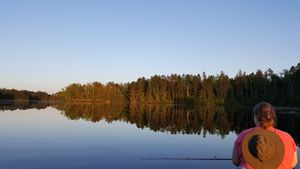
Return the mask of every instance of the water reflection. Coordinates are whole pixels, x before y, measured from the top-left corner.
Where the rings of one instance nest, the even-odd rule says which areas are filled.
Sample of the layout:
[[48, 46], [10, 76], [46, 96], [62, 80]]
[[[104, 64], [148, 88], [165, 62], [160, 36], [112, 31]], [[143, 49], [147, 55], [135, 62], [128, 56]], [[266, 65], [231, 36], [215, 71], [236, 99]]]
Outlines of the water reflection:
[[[112, 105], [102, 104], [80, 103], [59, 103], [37, 102], [17, 102], [15, 103], [10, 103], [0, 104], [0, 110], [31, 109], [29, 108], [43, 109], [50, 105], [55, 108], [61, 111], [61, 114], [71, 120], [77, 120], [81, 119], [92, 122], [98, 122], [103, 120], [110, 123], [114, 121], [120, 121], [130, 123], [141, 129], [146, 128], [156, 132], [167, 132], [173, 134], [197, 134], [206, 137], [207, 134], [218, 135], [223, 138], [231, 132], [240, 133], [241, 131], [254, 125], [251, 119], [251, 112], [252, 107], [248, 106], [235, 107], [229, 106], [220, 106], [210, 105], [194, 107], [193, 108], [189, 107], [168, 105], [144, 105], [140, 106], [126, 105]], [[280, 108], [277, 112], [278, 120], [278, 128], [288, 132], [293, 136], [298, 145], [300, 141], [300, 130], [296, 130], [300, 128], [300, 111], [296, 109], [289, 110]]]
[[185, 107], [166, 105], [155, 105], [133, 106], [126, 106], [118, 105], [112, 106], [101, 104], [58, 104], [54, 107], [62, 111], [62, 114], [68, 118], [73, 120], [80, 119], [95, 122], [102, 120], [109, 122], [116, 121], [116, 120], [128, 122], [135, 125], [139, 128], [144, 128], [146, 127], [154, 131], [165, 132], [169, 132], [172, 134], [201, 134], [205, 137], [206, 133], [221, 135], [223, 137], [229, 133], [230, 129], [230, 124], [228, 120], [228, 113], [226, 113], [223, 107], [208, 106], [190, 109]]
[[21, 109], [19, 110], [34, 109], [38, 109], [38, 110], [47, 108], [49, 106], [52, 104], [53, 104], [53, 102], [43, 101], [1, 101], [0, 99], [0, 110], [4, 111], [5, 110], [14, 110]]

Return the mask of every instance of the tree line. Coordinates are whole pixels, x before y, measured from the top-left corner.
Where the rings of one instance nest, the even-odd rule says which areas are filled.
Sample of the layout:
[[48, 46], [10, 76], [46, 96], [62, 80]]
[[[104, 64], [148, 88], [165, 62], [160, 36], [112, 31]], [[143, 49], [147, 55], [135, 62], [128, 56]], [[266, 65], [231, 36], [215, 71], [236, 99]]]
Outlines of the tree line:
[[46, 100], [50, 100], [51, 96], [48, 93], [40, 91], [36, 92], [25, 90], [7, 89], [3, 88], [5, 89], [0, 89], [0, 100], [30, 100], [37, 101]]
[[67, 101], [79, 101], [107, 103], [113, 104], [128, 103], [132, 105], [149, 104], [203, 104], [212, 103], [216, 104], [235, 103], [240, 103], [240, 102], [252, 104], [262, 100], [270, 102], [274, 104], [283, 105], [292, 104], [290, 105], [300, 104], [300, 62], [297, 66], [293, 66], [288, 70], [284, 70], [280, 74], [275, 74], [271, 68], [265, 71], [257, 70], [255, 73], [247, 74], [241, 71], [234, 77], [230, 78], [222, 71], [217, 76], [202, 74], [192, 75], [188, 74], [184, 75], [172, 74], [168, 76], [162, 75], [155, 75], [148, 79], [143, 77], [129, 83], [120, 84], [111, 82], [106, 84], [95, 82], [82, 85], [77, 83], [73, 83], [54, 95], [56, 99]]
[[110, 82], [106, 84], [103, 84], [99, 82], [92, 82], [94, 83], [89, 83], [82, 85], [78, 83], [75, 83], [71, 84], [65, 88], [61, 91], [53, 95], [54, 100], [59, 100], [77, 102], [96, 102], [110, 104], [122, 104], [126, 102], [125, 98], [126, 94], [127, 85], [114, 83], [115, 82]]
[[222, 71], [216, 75], [207, 75], [205, 73], [194, 75], [188, 74], [184, 75], [172, 74], [167, 76], [163, 75], [157, 75], [147, 78], [143, 77], [129, 83], [117, 83], [111, 82], [104, 84], [97, 82], [83, 84], [75, 83], [71, 84], [55, 94], [50, 95], [45, 92], [34, 92], [25, 90], [7, 89], [0, 89], [0, 100], [57, 100], [71, 102], [93, 102], [109, 104], [128, 104], [132, 105], [151, 104], [181, 104], [190, 105], [214, 103], [212, 104], [243, 103], [252, 104], [261, 101], [267, 101], [277, 105], [300, 105], [300, 62], [297, 66], [293, 66], [288, 70], [284, 70], [280, 74], [275, 74], [271, 68], [265, 71], [258, 70], [254, 73], [247, 74], [241, 71], [234, 77], [230, 78]]

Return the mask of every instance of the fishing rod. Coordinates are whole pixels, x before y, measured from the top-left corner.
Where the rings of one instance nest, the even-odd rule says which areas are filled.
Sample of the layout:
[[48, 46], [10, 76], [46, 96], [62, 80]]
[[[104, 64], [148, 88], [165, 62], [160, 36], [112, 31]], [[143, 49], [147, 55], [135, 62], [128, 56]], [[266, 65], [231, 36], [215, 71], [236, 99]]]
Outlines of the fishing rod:
[[147, 158], [141, 158], [141, 160], [213, 160], [220, 161], [229, 160], [233, 160], [230, 158], [216, 158], [218, 157], [210, 158], [199, 158], [183, 157], [149, 157]]

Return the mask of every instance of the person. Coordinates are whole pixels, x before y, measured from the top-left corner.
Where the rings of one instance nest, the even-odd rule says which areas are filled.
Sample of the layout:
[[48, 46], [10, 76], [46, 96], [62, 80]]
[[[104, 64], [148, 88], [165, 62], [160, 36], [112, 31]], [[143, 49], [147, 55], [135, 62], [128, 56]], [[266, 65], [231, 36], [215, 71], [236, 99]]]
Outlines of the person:
[[291, 169], [295, 167], [298, 161], [296, 144], [291, 136], [287, 133], [276, 128], [276, 113], [274, 107], [270, 104], [266, 102], [261, 102], [254, 106], [252, 114], [254, 122], [256, 126], [245, 130], [240, 133], [235, 141], [233, 148], [232, 157], [232, 162], [240, 169], [262, 169], [260, 168], [269, 169]]

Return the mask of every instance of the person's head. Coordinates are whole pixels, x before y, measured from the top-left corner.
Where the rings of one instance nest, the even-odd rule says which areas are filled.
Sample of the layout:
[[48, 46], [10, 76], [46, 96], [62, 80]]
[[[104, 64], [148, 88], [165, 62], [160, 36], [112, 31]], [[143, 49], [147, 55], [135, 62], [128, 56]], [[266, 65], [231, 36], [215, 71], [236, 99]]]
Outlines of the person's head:
[[266, 102], [261, 102], [254, 106], [253, 111], [253, 115], [254, 121], [256, 125], [266, 129], [267, 128], [271, 126], [274, 127], [276, 126], [276, 120], [277, 122], [276, 113], [274, 107], [270, 104]]

